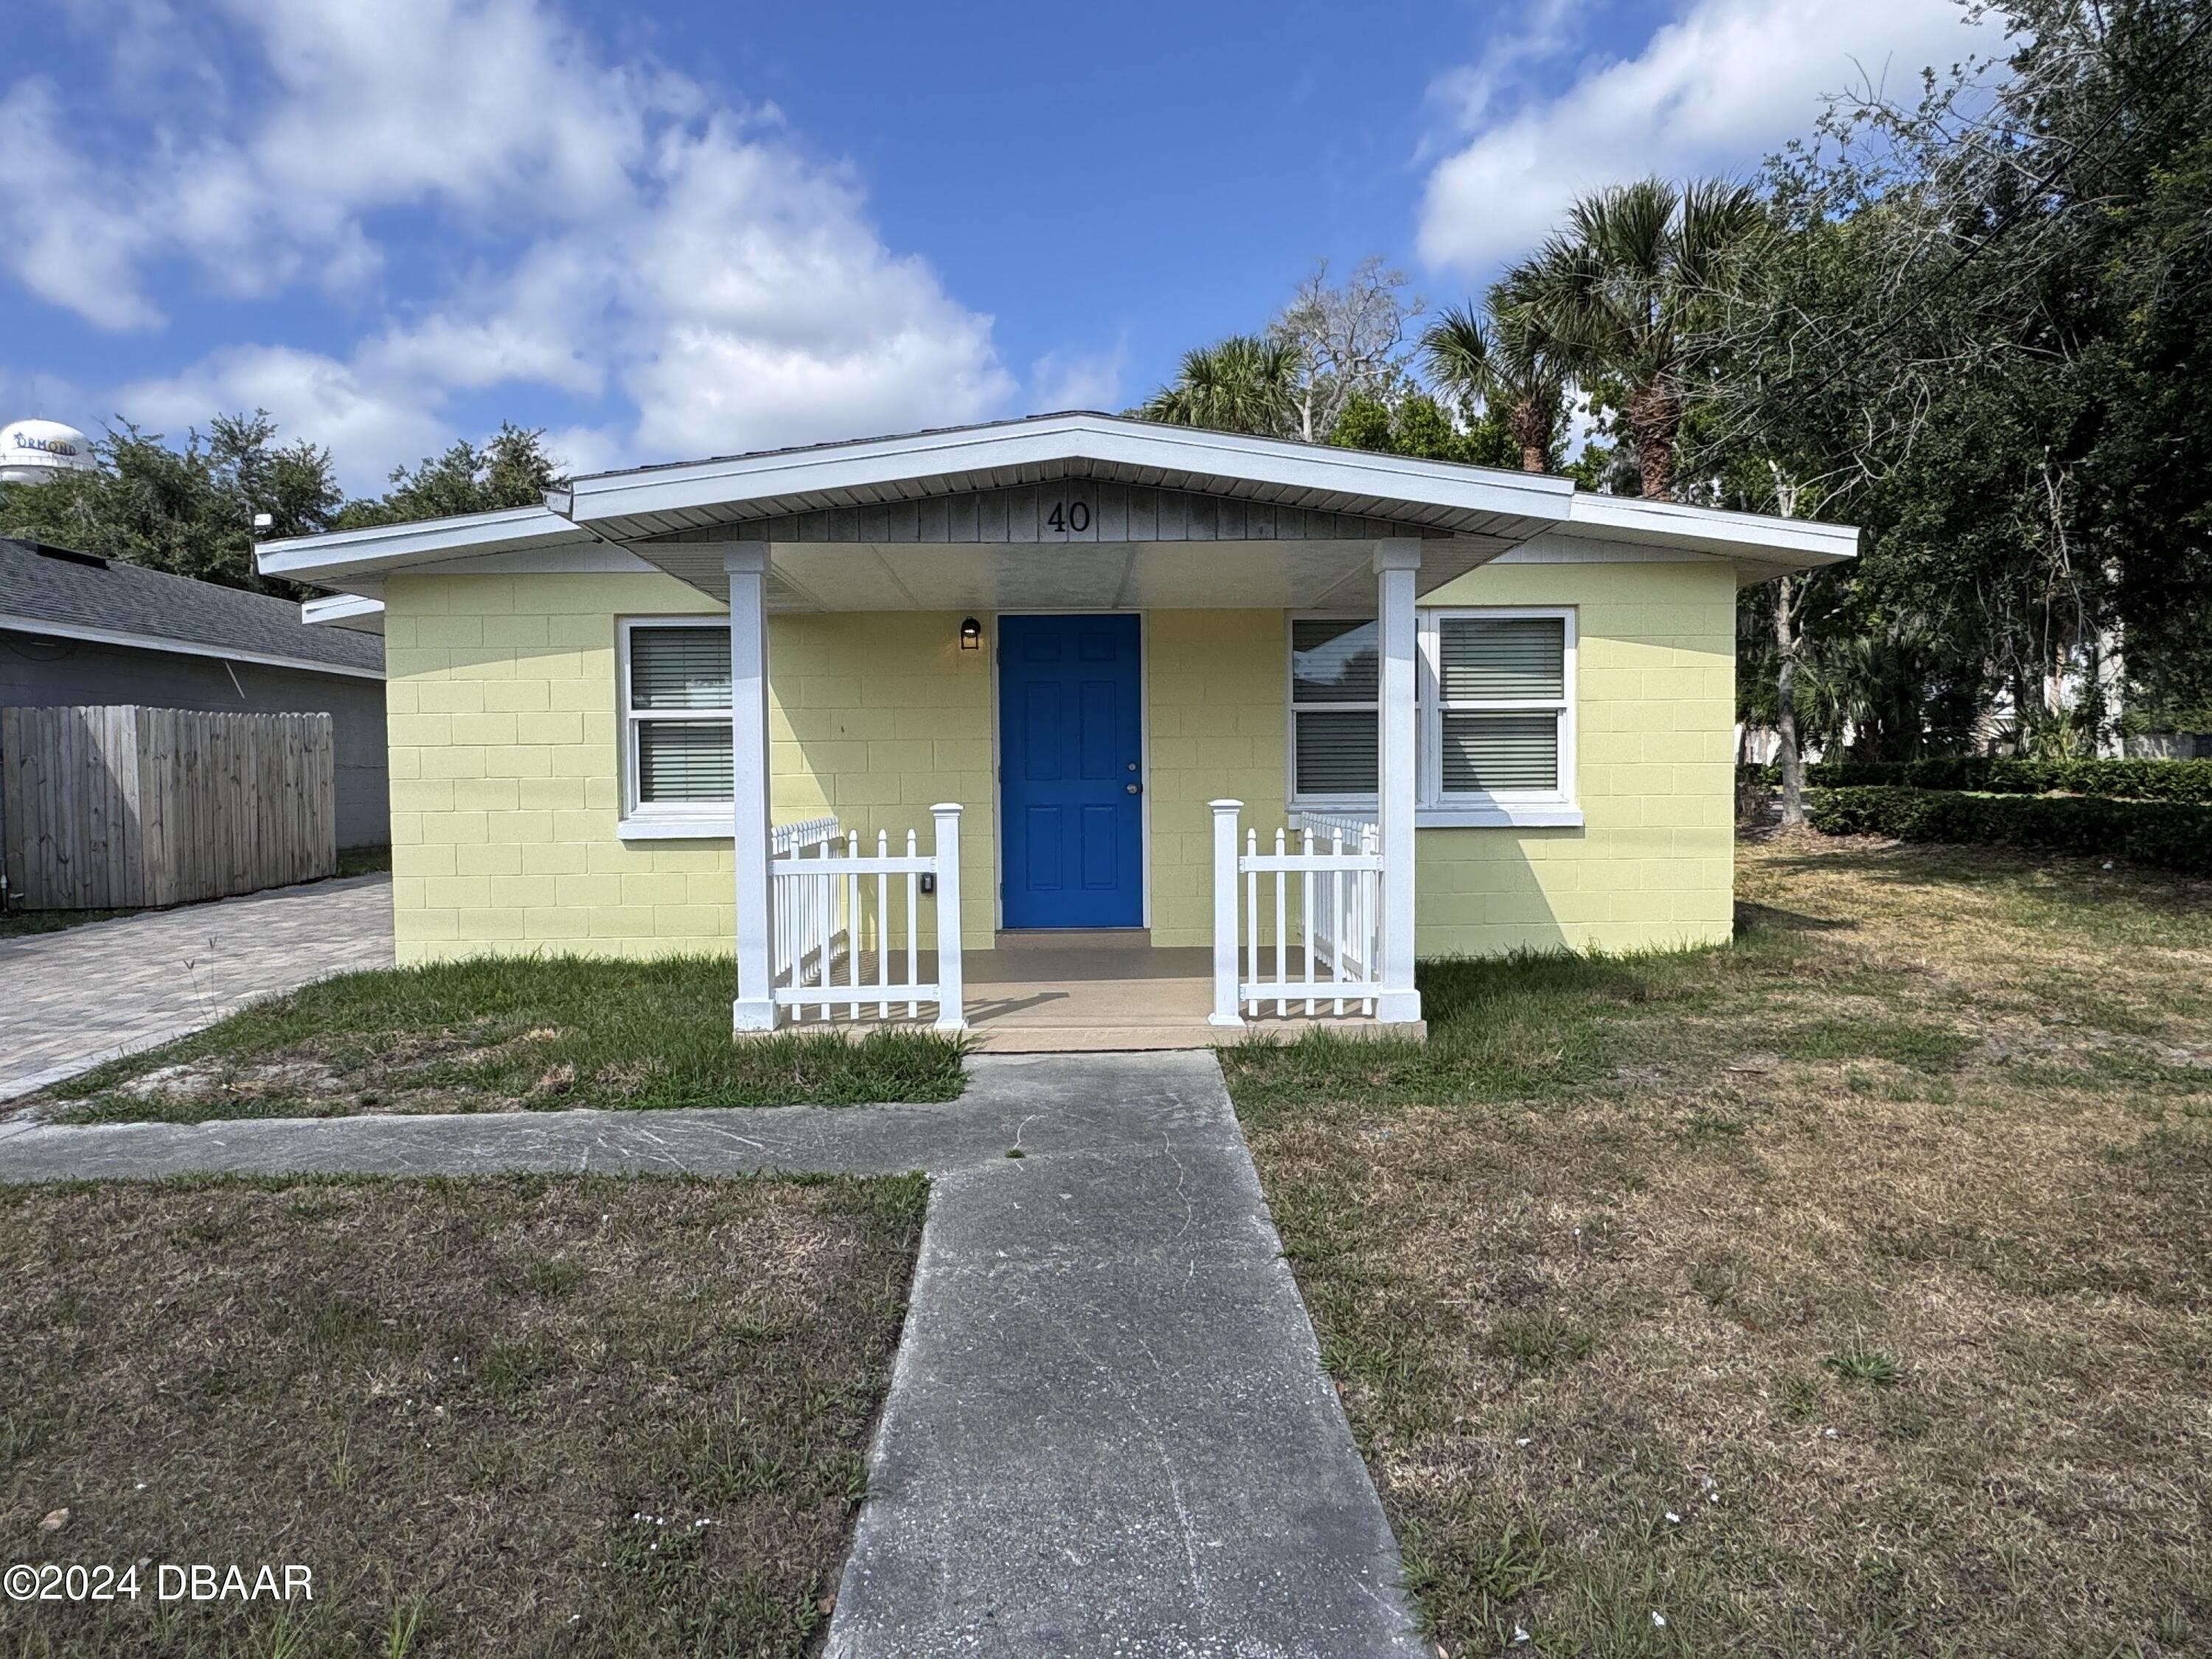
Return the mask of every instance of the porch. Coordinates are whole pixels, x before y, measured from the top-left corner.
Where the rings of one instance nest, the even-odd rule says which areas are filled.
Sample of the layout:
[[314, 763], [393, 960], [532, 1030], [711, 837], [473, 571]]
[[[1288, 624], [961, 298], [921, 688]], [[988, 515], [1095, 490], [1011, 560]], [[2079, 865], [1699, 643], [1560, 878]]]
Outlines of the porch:
[[[1498, 554], [1534, 527], [1551, 481], [1492, 482], [1448, 506], [1274, 480], [1266, 498], [1253, 477], [1143, 474], [1101, 457], [1031, 483], [994, 467], [918, 468], [907, 453], [843, 507], [785, 477], [781, 457], [713, 483], [713, 507], [652, 508], [625, 484], [580, 480], [568, 511], [621, 538], [630, 555], [727, 606], [737, 1031], [922, 1018], [994, 1047], [1152, 1047], [1238, 1040], [1250, 1029], [1421, 1030], [1413, 975], [1419, 598]], [[1291, 706], [1290, 617], [1366, 618], [1325, 653], [1329, 674], [1358, 681], [1326, 736], [1364, 757], [1345, 821], [1308, 829], [1291, 815], [1283, 730]], [[1050, 952], [975, 949], [1003, 931], [1154, 928], [1165, 949], [1133, 960], [1085, 944]], [[1146, 434], [1146, 449], [1213, 450], [1219, 438]], [[1243, 653], [1231, 708], [1216, 701], [1223, 653]], [[825, 805], [831, 845], [807, 843]]]
[[[1139, 944], [1037, 945], [1010, 943], [965, 955], [963, 1008], [967, 1038], [978, 1050], [1003, 1053], [1136, 1051], [1203, 1048], [1227, 1040], [1293, 1041], [1309, 1029], [1322, 1028], [1351, 1036], [1419, 1035], [1419, 1028], [1388, 1027], [1355, 1012], [1333, 1016], [1328, 1000], [1310, 1018], [1301, 1011], [1281, 1018], [1253, 1018], [1243, 1030], [1225, 1030], [1209, 1023], [1213, 987], [1212, 951], [1204, 947], [1153, 946]], [[817, 1006], [801, 1005], [786, 1018], [792, 1030], [836, 1029], [857, 1033], [884, 1025], [927, 1027], [933, 1023], [927, 1011], [910, 1015], [895, 995], [885, 1011], [864, 1004], [856, 1017], [839, 1011], [824, 1021]], [[932, 980], [938, 975], [936, 952], [919, 952], [920, 971]], [[860, 964], [863, 981], [872, 980], [877, 963], [869, 951]]]
[[1213, 802], [1218, 912], [1212, 945], [1153, 945], [1149, 929], [999, 930], [988, 948], [965, 950], [959, 921], [960, 807], [940, 804], [929, 849], [910, 831], [902, 849], [881, 830], [872, 847], [829, 817], [780, 826], [771, 836], [773, 1025], [750, 1028], [845, 1030], [923, 1026], [963, 1034], [981, 1050], [1015, 1053], [1202, 1048], [1226, 1041], [1289, 1042], [1314, 1029], [1350, 1036], [1425, 1036], [1419, 1017], [1383, 1018], [1382, 868], [1373, 824], [1305, 819], [1267, 838], [1240, 824], [1241, 802]]

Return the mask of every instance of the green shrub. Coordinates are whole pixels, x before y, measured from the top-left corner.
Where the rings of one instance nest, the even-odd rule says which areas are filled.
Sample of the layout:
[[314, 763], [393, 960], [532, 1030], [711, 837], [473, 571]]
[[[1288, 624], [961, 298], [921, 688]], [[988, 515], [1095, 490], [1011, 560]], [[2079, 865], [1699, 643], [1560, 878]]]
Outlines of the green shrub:
[[1832, 835], [1881, 834], [1907, 841], [1991, 844], [2111, 858], [2195, 874], [2212, 874], [2212, 808], [2167, 801], [2120, 800], [2084, 796], [2025, 796], [1898, 787], [1856, 787], [1815, 790], [1808, 805], [1814, 827]]
[[[1805, 781], [1811, 787], [1897, 787], [2008, 794], [2062, 793], [2100, 798], [2212, 805], [2212, 760], [2092, 760], [2042, 761], [1983, 757], [1951, 757], [1908, 762], [1824, 761], [1806, 767]], [[1742, 782], [1772, 786], [1779, 782], [1779, 768], [1769, 765], [1740, 768]]]

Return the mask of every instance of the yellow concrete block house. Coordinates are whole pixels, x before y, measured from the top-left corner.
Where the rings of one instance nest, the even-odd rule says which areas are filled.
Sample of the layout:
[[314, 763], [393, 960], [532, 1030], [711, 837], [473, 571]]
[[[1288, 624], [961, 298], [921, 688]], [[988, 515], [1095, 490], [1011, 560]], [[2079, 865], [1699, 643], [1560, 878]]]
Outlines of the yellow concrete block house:
[[264, 544], [261, 569], [341, 595], [319, 604], [353, 616], [380, 605], [386, 635], [396, 931], [402, 963], [492, 952], [709, 953], [731, 958], [734, 1029], [919, 1020], [1005, 1047], [1164, 1046], [1328, 1026], [1419, 1032], [1418, 957], [1666, 946], [1724, 939], [1730, 927], [1735, 633], [1739, 587], [1853, 556], [1851, 528], [1580, 492], [1565, 479], [1073, 414], [581, 477], [538, 507]]

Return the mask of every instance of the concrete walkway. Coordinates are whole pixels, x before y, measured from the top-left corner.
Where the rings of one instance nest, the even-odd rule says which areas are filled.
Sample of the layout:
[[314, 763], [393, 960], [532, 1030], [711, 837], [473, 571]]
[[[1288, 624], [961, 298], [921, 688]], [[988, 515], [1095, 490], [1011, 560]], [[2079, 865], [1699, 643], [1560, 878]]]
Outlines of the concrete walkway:
[[829, 1638], [832, 1659], [1115, 1655], [1128, 1659], [1325, 1659], [1425, 1654], [1401, 1591], [1397, 1552], [1328, 1379], [1211, 1055], [1172, 1054], [978, 1058], [967, 1096], [951, 1105], [110, 1126], [0, 1127], [0, 1180], [163, 1175], [199, 1170], [471, 1174], [501, 1170], [931, 1172], [933, 1191], [910, 1311]]
[[198, 1030], [255, 1000], [337, 973], [393, 965], [391, 878], [380, 874], [310, 884], [209, 903], [149, 912], [49, 933], [0, 941], [0, 1102], [15, 1098], [124, 1054], [137, 1052]]

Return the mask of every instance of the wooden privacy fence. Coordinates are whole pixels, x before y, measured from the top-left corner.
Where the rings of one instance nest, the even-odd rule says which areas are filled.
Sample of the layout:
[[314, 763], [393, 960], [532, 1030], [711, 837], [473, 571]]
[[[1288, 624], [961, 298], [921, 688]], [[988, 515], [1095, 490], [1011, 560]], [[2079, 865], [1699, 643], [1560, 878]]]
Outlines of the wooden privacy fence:
[[112, 706], [0, 708], [0, 845], [10, 907], [31, 909], [119, 908], [178, 904], [331, 876], [337, 870], [334, 746], [328, 714], [235, 714]]

